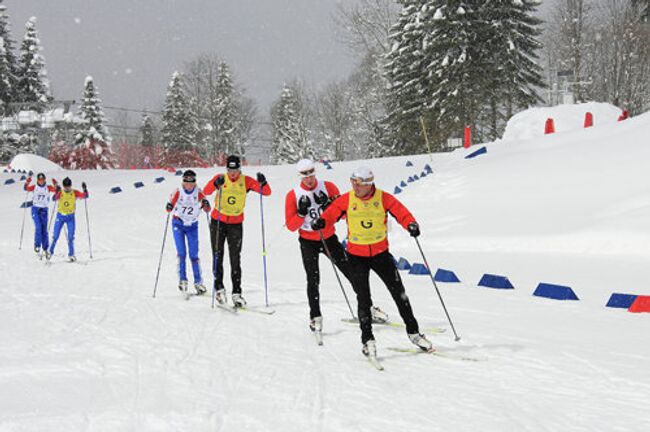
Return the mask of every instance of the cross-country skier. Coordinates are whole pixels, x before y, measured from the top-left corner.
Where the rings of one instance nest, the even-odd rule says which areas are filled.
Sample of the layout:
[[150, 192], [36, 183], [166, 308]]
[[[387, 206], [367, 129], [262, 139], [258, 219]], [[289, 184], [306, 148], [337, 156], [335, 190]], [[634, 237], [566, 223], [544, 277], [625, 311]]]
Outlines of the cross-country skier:
[[47, 252], [49, 246], [48, 229], [48, 208], [50, 200], [50, 194], [56, 192], [57, 183], [54, 178], [51, 185], [47, 185], [46, 180], [46, 176], [42, 173], [37, 173], [37, 182], [31, 185], [32, 177], [28, 177], [24, 186], [24, 190], [33, 193], [32, 198], [32, 208], [31, 213], [35, 228], [34, 247], [34, 251], [38, 254]]
[[323, 229], [335, 223], [345, 214], [348, 228], [347, 250], [352, 269], [352, 280], [358, 300], [358, 311], [364, 355], [376, 358], [376, 345], [371, 324], [369, 274], [371, 269], [380, 277], [388, 289], [406, 326], [406, 331], [411, 342], [423, 350], [427, 351], [432, 349], [432, 343], [420, 332], [402, 281], [389, 250], [387, 235], [387, 214], [390, 213], [414, 238], [420, 235], [419, 227], [415, 219], [405, 206], [392, 195], [375, 187], [373, 173], [368, 167], [360, 167], [354, 171], [350, 179], [353, 190], [338, 197], [312, 224], [312, 229]]
[[203, 188], [203, 192], [209, 196], [217, 190], [210, 228], [215, 278], [214, 285], [217, 301], [223, 305], [226, 301], [226, 294], [223, 282], [223, 259], [226, 239], [228, 243], [231, 270], [232, 290], [232, 302], [235, 307], [244, 307], [246, 302], [242, 295], [241, 282], [241, 269], [240, 258], [242, 246], [244, 211], [247, 193], [252, 190], [266, 196], [271, 195], [271, 190], [263, 173], [258, 172], [255, 179], [241, 174], [241, 159], [235, 155], [229, 155], [226, 162], [227, 174], [218, 174], [211, 178]]
[[[319, 255], [325, 252], [321, 239], [321, 233], [312, 229], [311, 223], [318, 218], [328, 205], [340, 195], [339, 189], [333, 182], [317, 180], [316, 175], [316, 168], [312, 160], [304, 159], [297, 162], [297, 169], [301, 180], [299, 186], [289, 191], [285, 199], [285, 217], [286, 227], [291, 231], [298, 230], [301, 255], [307, 279], [307, 294], [310, 311], [310, 319], [309, 326], [312, 331], [322, 332], [322, 318], [319, 299], [319, 284], [320, 280], [319, 263]], [[352, 277], [350, 266], [347, 255], [335, 232], [334, 224], [325, 227], [322, 231], [322, 237], [332, 257], [333, 262], [349, 281]], [[371, 307], [373, 321], [384, 322], [388, 319], [386, 314], [377, 307]]]
[[62, 180], [63, 189], [57, 186], [57, 190], [54, 196], [54, 200], [58, 201], [57, 206], [57, 213], [53, 231], [53, 238], [48, 252], [46, 252], [46, 259], [50, 259], [53, 253], [61, 231], [65, 224], [67, 228], [68, 246], [68, 258], [70, 262], [76, 261], [74, 250], [75, 220], [76, 199], [87, 199], [89, 196], [86, 184], [82, 182], [82, 192], [72, 188], [72, 180], [67, 177]]
[[202, 295], [207, 291], [203, 283], [199, 257], [198, 221], [201, 210], [209, 213], [211, 209], [208, 201], [202, 191], [196, 185], [196, 172], [187, 169], [182, 175], [182, 187], [175, 190], [172, 194], [169, 201], [166, 205], [167, 212], [173, 212], [172, 228], [178, 257], [179, 290], [187, 294], [188, 282], [186, 267], [186, 258], [188, 250], [192, 269], [195, 289], [197, 295]]

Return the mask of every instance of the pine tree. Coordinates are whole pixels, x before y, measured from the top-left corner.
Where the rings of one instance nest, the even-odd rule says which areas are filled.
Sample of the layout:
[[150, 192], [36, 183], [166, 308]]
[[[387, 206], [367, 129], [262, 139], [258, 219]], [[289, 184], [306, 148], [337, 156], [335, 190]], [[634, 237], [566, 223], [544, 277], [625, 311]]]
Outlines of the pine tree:
[[539, 41], [541, 20], [536, 18], [537, 0], [495, 0], [484, 4], [480, 11], [480, 24], [483, 29], [481, 33], [490, 54], [485, 60], [485, 71], [490, 77], [483, 89], [486, 94], [485, 99], [487, 103], [485, 125], [488, 131], [487, 138], [493, 140], [500, 136], [507, 120], [516, 112], [536, 104], [542, 100], [537, 91], [545, 86], [537, 60], [541, 45]]
[[286, 84], [283, 87], [280, 98], [274, 105], [271, 112], [273, 127], [272, 154], [272, 161], [276, 164], [282, 164], [293, 163], [303, 158], [314, 158], [315, 156], [309, 140], [307, 131], [302, 114], [302, 108], [295, 89]]
[[40, 52], [42, 50], [36, 29], [36, 17], [31, 17], [26, 24], [26, 32], [20, 50], [20, 55], [18, 71], [18, 79], [17, 88], [19, 101], [28, 103], [30, 108], [39, 112], [43, 112], [51, 98], [48, 79], [45, 67], [45, 61]]
[[388, 82], [386, 125], [391, 132], [391, 138], [396, 153], [409, 153], [415, 151], [419, 139], [419, 118], [423, 115], [423, 111], [427, 104], [427, 91], [430, 86], [428, 82], [426, 58], [424, 56], [425, 43], [428, 41], [425, 24], [432, 18], [428, 0], [400, 0], [402, 8], [397, 21], [393, 27], [389, 36], [391, 44], [391, 50], [386, 56], [384, 68], [386, 78]]
[[196, 142], [197, 128], [194, 116], [190, 109], [189, 102], [186, 97], [180, 73], [174, 72], [166, 96], [162, 119], [162, 143], [163, 147], [162, 164], [168, 166], [191, 166], [204, 165], [198, 153]]
[[93, 78], [87, 75], [84, 85], [84, 91], [81, 105], [79, 109], [79, 117], [82, 121], [81, 128], [75, 135], [75, 146], [69, 156], [68, 162], [68, 166], [73, 169], [103, 169], [114, 168], [116, 164], [115, 158], [111, 146], [111, 137], [104, 125], [104, 116], [101, 106], [101, 100], [95, 86]]
[[214, 98], [212, 102], [215, 113], [216, 123], [214, 132], [216, 140], [214, 144], [217, 153], [231, 154], [238, 153], [237, 136], [235, 128], [235, 124], [236, 110], [234, 88], [229, 68], [225, 62], [220, 62], [218, 69]]
[[17, 80], [18, 64], [14, 53], [15, 45], [10, 33], [9, 19], [6, 13], [6, 6], [2, 5], [2, 0], [0, 0], [0, 100], [2, 104], [2, 108], [0, 114], [5, 115], [14, 110], [8, 107], [8, 103], [16, 102]]
[[140, 129], [140, 145], [147, 147], [151, 147], [155, 145], [155, 128], [153, 122], [151, 118], [148, 114], [144, 113], [142, 116], [142, 123]]

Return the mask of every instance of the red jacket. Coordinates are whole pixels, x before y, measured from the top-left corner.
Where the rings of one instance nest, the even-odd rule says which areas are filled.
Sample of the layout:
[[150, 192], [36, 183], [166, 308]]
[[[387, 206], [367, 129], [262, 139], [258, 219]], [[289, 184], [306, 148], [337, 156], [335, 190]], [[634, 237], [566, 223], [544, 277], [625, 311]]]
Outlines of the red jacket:
[[[247, 192], [252, 190], [265, 196], [269, 196], [272, 192], [268, 183], [261, 187], [258, 181], [248, 176], [245, 176], [245, 186]], [[216, 220], [220, 220], [220, 223], [233, 224], [239, 224], [243, 222], [244, 218], [244, 214], [233, 216], [223, 215], [219, 216], [219, 212], [215, 204], [211, 214], [212, 219]], [[226, 175], [224, 174], [217, 174], [207, 182], [207, 183], [203, 188], [203, 193], [208, 196], [215, 192], [218, 189], [214, 186], [214, 182], [218, 177]], [[235, 181], [239, 180], [239, 176], [234, 180]]]
[[[307, 231], [299, 229], [303, 223], [305, 218], [298, 215], [297, 210], [297, 202], [294, 188], [287, 193], [285, 200], [285, 223], [287, 228], [292, 232], [298, 230], [301, 237], [307, 240], [313, 240], [320, 241], [320, 236], [318, 231]], [[325, 180], [324, 184], [328, 197], [335, 198], [340, 195], [340, 191], [334, 183]], [[327, 226], [322, 230], [323, 238], [326, 239], [335, 234], [335, 229], [333, 224]], [[307, 189], [301, 182], [300, 187], [305, 190], [312, 190], [316, 188]]]
[[[390, 213], [402, 227], [406, 229], [410, 223], [415, 222], [415, 218], [403, 204], [392, 195], [382, 190], [382, 204], [386, 213]], [[349, 192], [342, 195], [329, 206], [321, 216], [325, 221], [327, 225], [332, 225], [338, 221], [347, 211], [349, 204], [349, 195], [354, 192]], [[379, 254], [387, 250], [389, 246], [387, 238], [379, 242], [368, 245], [363, 245], [355, 244], [348, 239], [347, 246], [348, 253], [357, 256], [371, 257]], [[362, 200], [367, 200], [373, 197], [376, 190], [373, 186], [372, 194]]]
[[[24, 186], [24, 190], [29, 192], [33, 192], [36, 186], [36, 184], [30, 184], [32, 179], [30, 178], [32, 177], [28, 177]], [[57, 183], [55, 179], [52, 179], [52, 185], [48, 185], [47, 188], [49, 192], [56, 192], [56, 187]]]

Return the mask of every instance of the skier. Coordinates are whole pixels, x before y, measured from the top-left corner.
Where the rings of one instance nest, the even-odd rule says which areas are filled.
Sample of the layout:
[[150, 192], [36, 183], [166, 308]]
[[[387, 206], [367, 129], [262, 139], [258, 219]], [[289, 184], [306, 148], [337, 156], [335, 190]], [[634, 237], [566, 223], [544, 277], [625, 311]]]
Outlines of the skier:
[[231, 271], [232, 289], [232, 302], [235, 307], [244, 307], [246, 302], [242, 295], [240, 257], [242, 245], [244, 210], [248, 191], [254, 191], [266, 196], [271, 195], [271, 190], [263, 173], [258, 172], [255, 179], [241, 174], [241, 159], [235, 155], [229, 155], [226, 162], [227, 175], [218, 174], [209, 180], [203, 189], [204, 194], [209, 196], [217, 190], [210, 228], [213, 257], [213, 268], [215, 276], [214, 287], [216, 294], [216, 300], [221, 304], [226, 304], [226, 294], [223, 282], [223, 259], [226, 239], [228, 244]]
[[[319, 284], [320, 280], [319, 265], [319, 254], [325, 252], [321, 239], [321, 233], [312, 229], [311, 224], [327, 207], [334, 200], [341, 194], [334, 183], [327, 181], [321, 181], [316, 178], [316, 172], [314, 162], [308, 159], [302, 159], [297, 164], [298, 173], [301, 178], [300, 185], [287, 193], [285, 200], [285, 217], [286, 227], [291, 231], [299, 230], [299, 241], [303, 264], [307, 279], [307, 294], [310, 311], [310, 317], [309, 328], [315, 332], [322, 332], [322, 318], [319, 299]], [[347, 255], [335, 232], [334, 225], [330, 225], [322, 230], [322, 238], [327, 246], [334, 263], [348, 280], [352, 281], [352, 275]], [[371, 306], [373, 322], [385, 322], [389, 319], [386, 314], [377, 307]]]
[[204, 194], [196, 185], [196, 172], [187, 169], [182, 175], [182, 187], [175, 190], [172, 194], [169, 201], [166, 205], [166, 212], [173, 212], [172, 228], [178, 257], [179, 288], [181, 292], [187, 293], [188, 283], [186, 268], [186, 257], [188, 249], [194, 280], [194, 286], [197, 295], [203, 295], [207, 290], [203, 284], [199, 258], [198, 222], [201, 209], [207, 213], [211, 210], [210, 205]]
[[420, 332], [393, 257], [389, 251], [387, 236], [387, 213], [391, 214], [401, 226], [408, 230], [411, 236], [416, 237], [420, 234], [419, 225], [407, 208], [392, 195], [375, 187], [373, 173], [368, 167], [360, 167], [355, 170], [350, 178], [353, 191], [344, 194], [333, 202], [312, 224], [313, 229], [323, 229], [335, 223], [345, 214], [348, 228], [348, 237], [347, 250], [352, 269], [352, 279], [358, 302], [358, 313], [363, 347], [361, 353], [376, 360], [376, 345], [372, 330], [370, 303], [369, 271], [373, 270], [386, 285], [406, 326], [408, 336], [412, 343], [425, 351], [433, 350], [431, 342]]
[[32, 199], [32, 208], [31, 212], [35, 227], [34, 250], [38, 255], [42, 252], [47, 254], [49, 243], [48, 234], [48, 208], [50, 200], [50, 193], [56, 192], [57, 183], [55, 179], [52, 179], [52, 185], [47, 185], [46, 180], [46, 176], [42, 173], [37, 173], [37, 184], [31, 184], [32, 176], [28, 177], [24, 186], [24, 191], [33, 192]]
[[82, 192], [72, 188], [72, 183], [70, 178], [67, 177], [62, 180], [63, 190], [58, 186], [53, 200], [58, 201], [57, 208], [57, 213], [53, 233], [52, 241], [48, 252], [46, 252], [46, 259], [49, 261], [53, 253], [61, 231], [65, 224], [67, 228], [68, 246], [68, 258], [70, 262], [76, 261], [74, 250], [75, 219], [76, 199], [87, 199], [89, 196], [86, 183], [82, 182]]

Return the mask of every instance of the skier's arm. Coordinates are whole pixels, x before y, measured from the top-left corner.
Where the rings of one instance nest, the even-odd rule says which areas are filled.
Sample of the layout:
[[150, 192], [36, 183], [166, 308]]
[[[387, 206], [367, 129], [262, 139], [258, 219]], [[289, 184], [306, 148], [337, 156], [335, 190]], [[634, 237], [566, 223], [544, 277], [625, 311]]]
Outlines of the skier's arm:
[[49, 192], [56, 192], [57, 190], [58, 184], [57, 182], [53, 177], [52, 181], [52, 185], [48, 185], [47, 188]]
[[222, 174], [217, 174], [209, 180], [203, 188], [202, 190], [204, 194], [208, 196], [215, 192], [217, 188], [216, 188], [215, 184], [214, 184], [218, 177], [222, 177], [224, 175]]
[[288, 229], [293, 232], [299, 229], [304, 221], [304, 217], [299, 216], [297, 212], [297, 203], [295, 194], [296, 193], [292, 190], [287, 193], [285, 200], [285, 223]]
[[166, 208], [167, 212], [171, 212], [175, 206], [179, 198], [180, 193], [179, 189], [176, 189], [170, 196], [170, 198], [167, 204], [166, 203]]
[[31, 185], [31, 177], [28, 177], [24, 185], [24, 190], [28, 192], [33, 192], [35, 188], [35, 185]]
[[261, 194], [267, 196], [271, 194], [271, 189], [268, 183], [265, 180], [263, 186], [256, 180], [248, 176], [245, 176], [245, 186], [247, 191], [253, 191]]
[[345, 194], [334, 200], [321, 215], [321, 218], [328, 224], [334, 225], [345, 213], [347, 209], [349, 202], [349, 194]]
[[88, 192], [82, 192], [78, 190], [74, 189], [74, 194], [76, 198], [83, 199], [88, 198], [89, 195]]
[[382, 196], [383, 206], [396, 220], [403, 228], [408, 230], [408, 225], [413, 222], [416, 222], [415, 218], [410, 212], [399, 200], [389, 193], [383, 192]]
[[207, 199], [206, 195], [200, 190], [199, 189], [198, 196], [198, 197], [201, 202], [201, 208], [207, 213], [211, 212], [211, 207], [208, 200]]

